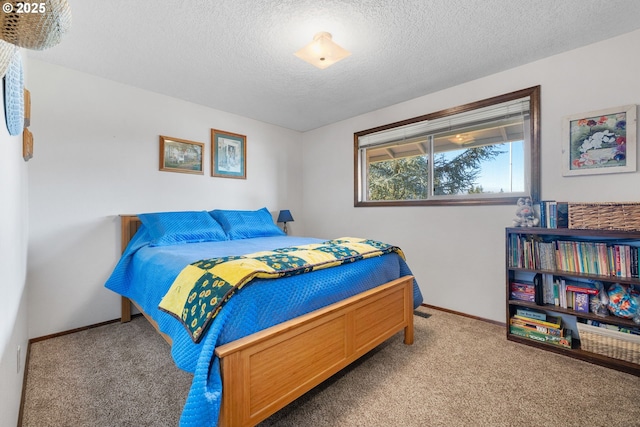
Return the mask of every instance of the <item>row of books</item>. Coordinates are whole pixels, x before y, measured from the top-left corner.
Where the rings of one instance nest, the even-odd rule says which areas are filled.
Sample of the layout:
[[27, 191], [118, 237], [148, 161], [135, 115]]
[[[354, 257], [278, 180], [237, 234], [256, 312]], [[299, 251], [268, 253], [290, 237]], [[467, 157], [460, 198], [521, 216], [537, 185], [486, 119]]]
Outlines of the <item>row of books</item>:
[[517, 307], [515, 314], [509, 319], [509, 329], [511, 334], [537, 341], [566, 348], [572, 348], [572, 334], [570, 329], [566, 329], [562, 327], [562, 320], [560, 317], [552, 316], [544, 312], [522, 307]]
[[608, 244], [601, 242], [590, 242], [558, 241], [557, 259], [556, 264], [560, 270], [608, 276], [625, 277], [638, 277], [638, 247], [624, 244]]
[[540, 227], [545, 228], [568, 228], [568, 202], [558, 202], [550, 200], [543, 200], [539, 202], [540, 210]]
[[514, 234], [510, 234], [509, 249], [509, 262], [512, 267], [553, 271], [557, 270], [571, 272], [625, 278], [639, 278], [639, 248], [630, 244], [605, 242], [558, 240], [544, 241], [536, 236]]
[[599, 290], [592, 283], [572, 281], [568, 281], [563, 278], [554, 276], [550, 274], [537, 274], [534, 278], [534, 282], [520, 281], [514, 281], [510, 282], [510, 299], [521, 301], [534, 302], [540, 305], [547, 304], [568, 309], [572, 309], [578, 312], [588, 313], [590, 310], [590, 296], [598, 294]]

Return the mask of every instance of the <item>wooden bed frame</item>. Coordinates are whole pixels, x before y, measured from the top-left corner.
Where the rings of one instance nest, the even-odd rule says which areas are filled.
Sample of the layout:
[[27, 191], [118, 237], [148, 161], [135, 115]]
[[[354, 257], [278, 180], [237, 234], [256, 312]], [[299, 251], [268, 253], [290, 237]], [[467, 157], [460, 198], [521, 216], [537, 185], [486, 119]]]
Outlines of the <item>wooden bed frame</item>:
[[[404, 344], [413, 344], [413, 276], [404, 276], [358, 295], [221, 346], [216, 349], [216, 355], [220, 358], [223, 389], [219, 426], [225, 427], [250, 426], [257, 424], [339, 371], [375, 347], [400, 331], [404, 330]], [[140, 226], [139, 219], [133, 215], [122, 215], [122, 251]], [[122, 296], [122, 323], [131, 320], [131, 300]], [[140, 311], [158, 331], [158, 325], [144, 311]], [[170, 337], [161, 333], [167, 342], [171, 343]]]

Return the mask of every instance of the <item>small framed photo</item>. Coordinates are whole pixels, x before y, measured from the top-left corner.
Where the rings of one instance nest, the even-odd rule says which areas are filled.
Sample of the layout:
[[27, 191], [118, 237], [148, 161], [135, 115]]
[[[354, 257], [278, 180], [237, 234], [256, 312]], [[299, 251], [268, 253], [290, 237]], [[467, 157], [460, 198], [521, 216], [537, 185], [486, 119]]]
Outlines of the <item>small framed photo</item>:
[[569, 116], [563, 119], [562, 148], [563, 176], [567, 176], [632, 172], [636, 172], [636, 145], [637, 111], [636, 105], [628, 105]]
[[160, 171], [178, 172], [183, 173], [198, 174], [203, 175], [204, 157], [204, 143], [197, 142], [176, 138], [164, 136], [160, 135]]
[[220, 177], [246, 179], [246, 136], [242, 135], [215, 129], [211, 129], [212, 160], [211, 174], [215, 177]]

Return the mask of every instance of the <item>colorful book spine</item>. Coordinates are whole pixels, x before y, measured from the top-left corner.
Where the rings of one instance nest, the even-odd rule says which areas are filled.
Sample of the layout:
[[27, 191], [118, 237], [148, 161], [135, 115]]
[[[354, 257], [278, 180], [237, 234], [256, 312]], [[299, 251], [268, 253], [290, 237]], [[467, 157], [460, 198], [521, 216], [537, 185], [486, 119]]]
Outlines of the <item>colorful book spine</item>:
[[539, 202], [540, 212], [540, 226], [543, 228], [548, 228], [547, 223], [547, 218], [546, 207], [547, 201], [543, 200]]
[[519, 308], [516, 308], [516, 315], [519, 316], [529, 319], [531, 319], [541, 321], [546, 321], [547, 317], [546, 313], [521, 307], [517, 307]]
[[598, 294], [598, 289], [594, 287], [584, 287], [576, 285], [568, 285], [567, 284], [566, 289], [568, 291], [587, 294], [594, 295]]
[[574, 293], [574, 310], [578, 312], [587, 313], [589, 312], [589, 294], [585, 293], [578, 292]]
[[558, 202], [553, 201], [549, 202], [549, 221], [550, 227], [548, 228], [557, 228], [557, 203]]

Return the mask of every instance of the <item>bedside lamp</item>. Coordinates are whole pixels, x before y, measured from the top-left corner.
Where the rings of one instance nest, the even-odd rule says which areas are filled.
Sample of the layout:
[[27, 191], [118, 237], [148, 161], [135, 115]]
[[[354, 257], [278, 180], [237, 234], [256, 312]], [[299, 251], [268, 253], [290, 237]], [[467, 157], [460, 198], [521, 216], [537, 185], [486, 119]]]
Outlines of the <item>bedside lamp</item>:
[[280, 210], [277, 221], [279, 223], [284, 223], [283, 231], [284, 231], [286, 235], [287, 232], [287, 228], [286, 223], [289, 222], [293, 222], [294, 220], [289, 210]]

